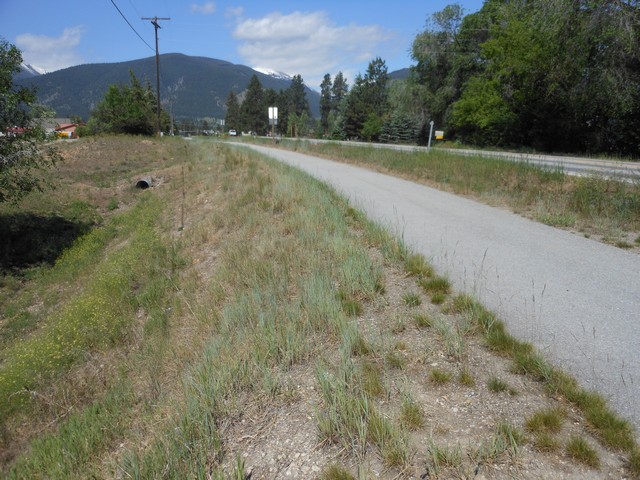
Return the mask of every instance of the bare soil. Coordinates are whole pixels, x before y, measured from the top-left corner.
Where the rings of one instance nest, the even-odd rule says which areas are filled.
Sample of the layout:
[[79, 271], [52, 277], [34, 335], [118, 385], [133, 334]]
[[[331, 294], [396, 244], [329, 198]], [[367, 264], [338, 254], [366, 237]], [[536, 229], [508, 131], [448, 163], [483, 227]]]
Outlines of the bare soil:
[[[454, 327], [463, 321], [458, 316], [444, 313], [445, 309], [432, 304], [415, 280], [384, 261], [378, 252], [371, 250], [372, 257], [384, 267], [386, 293], [368, 306], [356, 321], [370, 342], [401, 355], [403, 368], [385, 368], [385, 393], [377, 399], [379, 409], [393, 422], [398, 422], [402, 395], [408, 393], [422, 408], [425, 418], [424, 426], [410, 433], [410, 461], [402, 468], [387, 468], [372, 446], [361, 456], [343, 450], [337, 445], [319, 439], [316, 417], [323, 406], [313, 364], [299, 366], [290, 371], [284, 383], [288, 386], [277, 403], [263, 403], [250, 399], [238, 409], [243, 412], [224, 432], [229, 468], [241, 457], [252, 479], [321, 478], [330, 465], [338, 464], [350, 471], [357, 478], [463, 478], [490, 479], [512, 478], [533, 479], [570, 479], [629, 478], [624, 455], [604, 449], [593, 435], [580, 412], [561, 398], [553, 398], [534, 380], [511, 372], [511, 362], [490, 352], [476, 334], [466, 334], [462, 354], [452, 356], [442, 336], [432, 328], [419, 328], [413, 318], [418, 313], [425, 313], [433, 318], [440, 317]], [[561, 406], [566, 412], [562, 430], [554, 436], [558, 445], [553, 451], [544, 451], [535, 447], [535, 434], [526, 432], [525, 423], [536, 411]], [[496, 452], [483, 460], [478, 459], [478, 448], [489, 445], [500, 422], [510, 423], [524, 433], [526, 441], [517, 448]], [[601, 468], [593, 469], [578, 462], [566, 453], [565, 448], [570, 436], [583, 437], [598, 453]], [[433, 448], [440, 450], [460, 450], [460, 461], [450, 465], [434, 465], [432, 458]], [[439, 386], [429, 379], [433, 368], [452, 373], [450, 382]], [[487, 386], [491, 378], [498, 378], [509, 386], [508, 391], [495, 393]], [[408, 291], [419, 295], [423, 303], [415, 308], [407, 306], [404, 298]], [[461, 383], [458, 378], [463, 369], [470, 373], [474, 384], [470, 386]], [[337, 345], [325, 354], [325, 358], [338, 357]], [[373, 358], [382, 364], [384, 359]]]

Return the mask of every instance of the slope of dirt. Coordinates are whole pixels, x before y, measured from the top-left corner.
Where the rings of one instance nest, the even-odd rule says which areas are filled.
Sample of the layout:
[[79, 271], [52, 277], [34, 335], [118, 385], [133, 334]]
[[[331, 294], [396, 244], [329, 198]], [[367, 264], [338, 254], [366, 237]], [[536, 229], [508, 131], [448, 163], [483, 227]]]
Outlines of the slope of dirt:
[[[380, 254], [371, 250], [378, 263], [384, 265], [386, 290], [383, 296], [367, 306], [357, 320], [368, 341], [376, 346], [370, 360], [381, 365], [384, 372], [384, 389], [377, 398], [378, 407], [390, 421], [400, 423], [400, 407], [403, 397], [409, 394], [420, 406], [424, 415], [424, 425], [412, 431], [409, 440], [410, 459], [403, 467], [388, 468], [372, 447], [356, 455], [334, 443], [319, 440], [317, 417], [324, 407], [313, 364], [294, 367], [284, 382], [289, 387], [282, 391], [276, 404], [263, 404], [252, 399], [238, 409], [244, 413], [225, 432], [227, 460], [234, 463], [240, 457], [252, 479], [301, 478], [329, 478], [327, 467], [339, 464], [357, 478], [467, 478], [488, 479], [511, 478], [536, 479], [540, 478], [573, 479], [629, 478], [623, 455], [606, 450], [591, 433], [582, 415], [562, 399], [550, 397], [538, 382], [511, 372], [511, 362], [491, 353], [473, 332], [464, 333], [464, 320], [433, 304], [413, 278], [385, 263]], [[552, 407], [566, 412], [561, 430], [552, 436], [553, 446], [538, 445], [536, 434], [526, 431], [526, 422], [535, 412]], [[566, 452], [566, 444], [574, 435], [583, 438], [598, 452], [600, 468], [592, 468], [580, 463]], [[495, 431], [500, 423], [514, 426], [525, 438], [516, 445], [510, 445]], [[421, 314], [436, 320], [442, 326], [419, 328], [414, 317]], [[450, 381], [438, 385], [430, 377], [433, 370], [451, 373]], [[492, 379], [499, 379], [507, 386], [505, 392], [493, 392], [488, 385]], [[413, 307], [406, 306], [407, 292], [420, 296], [421, 304]], [[388, 352], [400, 358], [399, 366], [389, 366]], [[324, 354], [327, 361], [338, 356], [337, 348]], [[447, 334], [445, 324], [453, 329]]]

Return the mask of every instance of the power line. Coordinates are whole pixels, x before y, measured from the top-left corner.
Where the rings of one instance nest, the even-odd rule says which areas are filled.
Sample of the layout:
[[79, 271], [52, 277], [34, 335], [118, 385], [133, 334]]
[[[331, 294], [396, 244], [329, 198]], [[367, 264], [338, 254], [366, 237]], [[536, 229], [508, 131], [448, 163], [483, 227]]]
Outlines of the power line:
[[150, 46], [141, 36], [135, 29], [128, 20], [113, 0], [111, 0], [111, 2], [125, 21], [134, 32], [142, 41], [149, 48], [153, 51], [154, 51], [153, 47]]

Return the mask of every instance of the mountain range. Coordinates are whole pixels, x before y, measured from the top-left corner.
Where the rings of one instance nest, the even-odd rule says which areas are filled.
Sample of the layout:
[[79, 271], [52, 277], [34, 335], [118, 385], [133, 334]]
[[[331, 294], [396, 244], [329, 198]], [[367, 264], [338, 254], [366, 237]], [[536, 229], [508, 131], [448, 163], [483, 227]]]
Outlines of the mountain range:
[[[224, 118], [226, 100], [230, 91], [240, 95], [247, 87], [252, 76], [256, 75], [265, 89], [286, 90], [291, 83], [291, 77], [278, 72], [264, 73], [246, 66], [234, 64], [223, 60], [172, 53], [160, 55], [161, 97], [164, 103], [163, 107], [177, 118]], [[21, 72], [14, 77], [15, 84], [35, 87], [39, 102], [53, 109], [57, 117], [69, 117], [78, 115], [85, 120], [89, 118], [91, 110], [100, 102], [111, 84], [126, 85], [130, 84], [130, 70], [143, 83], [150, 82], [155, 93], [156, 77], [156, 58], [152, 57], [119, 63], [89, 64], [75, 66], [41, 75], [33, 66], [23, 65]], [[319, 93], [307, 87], [306, 93], [313, 116], [319, 116]]]
[[[256, 75], [264, 89], [285, 90], [291, 85], [292, 77], [284, 73], [262, 68], [253, 69], [247, 66], [235, 64], [223, 60], [172, 53], [159, 56], [162, 106], [177, 119], [224, 118], [226, 100], [231, 90], [240, 96], [246, 89], [252, 76]], [[103, 98], [109, 86], [113, 84], [126, 85], [130, 83], [130, 70], [143, 83], [150, 82], [155, 93], [156, 77], [156, 58], [152, 57], [119, 63], [88, 64], [75, 66], [45, 74], [37, 67], [23, 64], [20, 72], [14, 76], [14, 83], [35, 88], [39, 102], [53, 109], [56, 116], [69, 118], [76, 115], [87, 121], [91, 112]], [[307, 87], [306, 93], [313, 117], [319, 117], [320, 93]], [[390, 79], [402, 79], [408, 76], [409, 68], [389, 73]]]

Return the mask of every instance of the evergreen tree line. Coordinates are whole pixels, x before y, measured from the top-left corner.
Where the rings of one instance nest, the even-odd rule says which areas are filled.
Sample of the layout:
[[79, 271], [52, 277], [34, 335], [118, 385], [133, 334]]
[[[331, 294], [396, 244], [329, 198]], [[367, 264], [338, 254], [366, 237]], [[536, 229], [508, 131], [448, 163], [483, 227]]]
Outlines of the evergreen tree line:
[[269, 121], [268, 111], [269, 107], [278, 107], [278, 112], [277, 126], [273, 129], [279, 133], [291, 136], [304, 136], [309, 134], [313, 125], [303, 79], [300, 75], [295, 75], [288, 89], [277, 92], [273, 89], [264, 89], [257, 76], [253, 75], [246, 90], [240, 96], [231, 91], [227, 97], [226, 104], [225, 126], [227, 130], [233, 129], [240, 132], [252, 132], [262, 135], [272, 131]]

